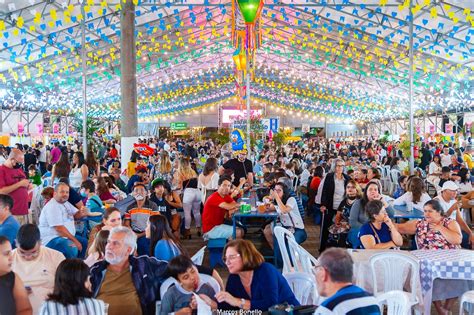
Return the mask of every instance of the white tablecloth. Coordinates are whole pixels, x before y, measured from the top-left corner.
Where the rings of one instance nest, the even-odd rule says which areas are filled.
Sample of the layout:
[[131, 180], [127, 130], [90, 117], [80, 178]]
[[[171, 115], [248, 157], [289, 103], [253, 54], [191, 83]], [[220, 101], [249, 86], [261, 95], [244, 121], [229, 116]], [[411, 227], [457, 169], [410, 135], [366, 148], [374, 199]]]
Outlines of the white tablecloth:
[[[474, 280], [474, 251], [458, 249], [454, 250], [420, 250], [408, 252], [409, 251], [397, 251], [397, 253], [411, 257], [418, 261], [420, 266], [420, 274], [416, 279], [416, 293], [419, 303], [418, 307], [422, 310], [424, 314], [430, 314], [432, 299], [433, 287], [433, 283], [436, 278], [449, 279]], [[375, 254], [388, 251], [389, 250], [353, 250], [351, 253], [354, 263], [354, 283], [369, 292], [373, 294], [373, 280], [369, 260]], [[405, 280], [405, 290], [410, 291], [408, 268], [404, 270], [396, 270]], [[383, 288], [383, 277], [378, 277], [377, 288]]]

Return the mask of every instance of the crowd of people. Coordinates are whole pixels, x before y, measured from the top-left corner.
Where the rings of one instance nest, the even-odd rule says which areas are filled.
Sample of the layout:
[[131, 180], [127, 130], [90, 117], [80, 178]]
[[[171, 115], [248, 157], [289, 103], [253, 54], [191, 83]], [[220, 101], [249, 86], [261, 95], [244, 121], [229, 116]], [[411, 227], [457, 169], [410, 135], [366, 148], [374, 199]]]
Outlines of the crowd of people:
[[[233, 152], [230, 145], [215, 143], [211, 140], [155, 139], [139, 140], [152, 149], [153, 154], [144, 157], [137, 151], [128, 152], [127, 160], [120, 156], [121, 148], [117, 141], [101, 142], [88, 150], [85, 157], [80, 142], [26, 145], [0, 148], [0, 282], [0, 314], [123, 314], [155, 314], [157, 301], [161, 301], [160, 313], [191, 314], [198, 304], [196, 294], [211, 310], [222, 309], [268, 310], [271, 306], [285, 302], [296, 306], [300, 304], [279, 270], [280, 258], [275, 265], [267, 263], [253, 244], [245, 239], [246, 228], [242, 224], [233, 229], [232, 216], [245, 201], [261, 211], [278, 213], [277, 224], [291, 231], [299, 245], [309, 237], [308, 224], [320, 225], [318, 260], [321, 265], [314, 271], [319, 292], [327, 299], [317, 310], [336, 313], [348, 300], [364, 298], [365, 307], [358, 314], [377, 314], [378, 310], [368, 293], [352, 284], [352, 258], [344, 248], [379, 249], [402, 248], [437, 250], [461, 248], [471, 249], [474, 243], [471, 221], [474, 205], [473, 179], [474, 149], [472, 145], [458, 146], [448, 143], [423, 143], [415, 175], [408, 175], [408, 163], [397, 142], [381, 143], [372, 139], [349, 140], [306, 139], [277, 147], [271, 141], [258, 150]], [[186, 248], [186, 241], [192, 238], [229, 239], [224, 249], [223, 260], [230, 274], [226, 286], [216, 269], [194, 264]], [[423, 211], [423, 218], [395, 224], [393, 216], [394, 207], [401, 205]], [[440, 314], [447, 314], [455, 298], [467, 288], [460, 285], [439, 299], [434, 295], [435, 307]], [[262, 226], [264, 241], [279, 254], [279, 246], [275, 242], [271, 223]], [[161, 285], [170, 276], [176, 281], [166, 292], [160, 292]], [[210, 276], [219, 286], [219, 292], [200, 278]], [[384, 173], [395, 174], [396, 183], [386, 177]]]

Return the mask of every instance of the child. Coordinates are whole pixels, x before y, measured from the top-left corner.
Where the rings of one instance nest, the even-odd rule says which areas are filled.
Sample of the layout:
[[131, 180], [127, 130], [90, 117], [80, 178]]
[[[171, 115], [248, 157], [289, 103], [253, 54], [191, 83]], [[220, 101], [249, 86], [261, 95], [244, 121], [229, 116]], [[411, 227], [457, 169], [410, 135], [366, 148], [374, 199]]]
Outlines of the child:
[[191, 313], [191, 309], [196, 309], [196, 303], [193, 292], [199, 295], [200, 298], [214, 310], [217, 309], [217, 303], [214, 297], [216, 293], [210, 285], [201, 282], [198, 271], [191, 260], [187, 257], [183, 255], [178, 255], [169, 261], [167, 268], [168, 275], [176, 279], [178, 283], [170, 286], [164, 295], [162, 300], [160, 314], [167, 314], [176, 312]]
[[28, 172], [29, 178], [34, 185], [39, 186], [42, 184], [41, 176], [36, 167], [34, 164], [32, 164], [28, 166]]

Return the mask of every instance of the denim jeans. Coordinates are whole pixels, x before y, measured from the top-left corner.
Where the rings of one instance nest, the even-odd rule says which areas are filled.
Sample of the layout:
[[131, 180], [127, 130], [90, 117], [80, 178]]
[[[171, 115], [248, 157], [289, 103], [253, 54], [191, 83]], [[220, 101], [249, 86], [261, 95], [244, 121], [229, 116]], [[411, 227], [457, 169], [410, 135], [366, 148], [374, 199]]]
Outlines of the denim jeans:
[[87, 249], [88, 240], [82, 237], [83, 236], [75, 235], [76, 239], [81, 243], [82, 247], [82, 251], [79, 253], [78, 249], [71, 240], [61, 237], [56, 237], [46, 244], [46, 247], [56, 250], [64, 254], [65, 258], [85, 258], [85, 254]]

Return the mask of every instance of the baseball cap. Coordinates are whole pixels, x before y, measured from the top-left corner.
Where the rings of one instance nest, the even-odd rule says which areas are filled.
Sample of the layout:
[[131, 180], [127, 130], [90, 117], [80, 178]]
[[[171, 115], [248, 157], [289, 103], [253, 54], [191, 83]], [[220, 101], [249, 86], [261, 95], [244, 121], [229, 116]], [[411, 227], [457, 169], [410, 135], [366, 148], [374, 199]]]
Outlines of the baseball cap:
[[448, 190], [458, 190], [459, 188], [457, 184], [455, 182], [451, 181], [446, 181], [443, 185], [441, 191]]

